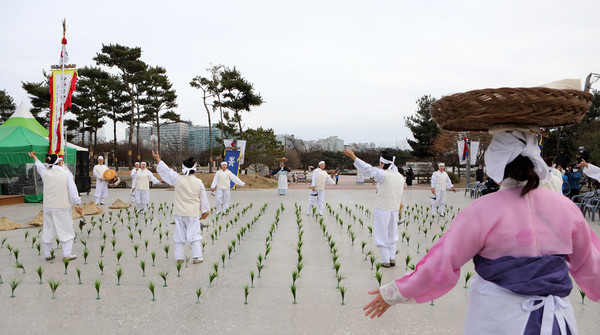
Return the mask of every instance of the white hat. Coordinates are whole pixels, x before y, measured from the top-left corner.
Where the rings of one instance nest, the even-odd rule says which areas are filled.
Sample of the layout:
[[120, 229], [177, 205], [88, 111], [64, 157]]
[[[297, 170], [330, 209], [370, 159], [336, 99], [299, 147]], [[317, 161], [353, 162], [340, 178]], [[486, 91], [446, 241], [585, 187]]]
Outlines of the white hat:
[[99, 160], [103, 160], [103, 156], [98, 156], [97, 160], [98, 159]]
[[581, 146], [577, 149], [581, 150], [585, 150], [584, 146]]

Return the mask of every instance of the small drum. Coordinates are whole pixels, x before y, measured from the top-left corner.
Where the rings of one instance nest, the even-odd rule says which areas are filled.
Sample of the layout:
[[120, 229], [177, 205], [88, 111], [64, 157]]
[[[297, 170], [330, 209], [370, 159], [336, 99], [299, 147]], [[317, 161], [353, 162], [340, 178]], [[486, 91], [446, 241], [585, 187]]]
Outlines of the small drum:
[[117, 175], [115, 170], [109, 169], [105, 171], [103, 175], [104, 179], [108, 181], [108, 185], [111, 187], [115, 187], [119, 185], [120, 181], [119, 177]]

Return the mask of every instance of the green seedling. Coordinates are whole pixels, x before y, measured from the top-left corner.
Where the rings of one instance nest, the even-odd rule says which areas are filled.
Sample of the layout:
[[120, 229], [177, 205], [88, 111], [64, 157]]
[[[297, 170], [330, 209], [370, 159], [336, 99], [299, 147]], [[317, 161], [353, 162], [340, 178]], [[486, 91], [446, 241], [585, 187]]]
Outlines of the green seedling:
[[63, 258], [64, 268], [65, 269], [64, 273], [66, 276], [67, 272], [68, 266], [70, 262], [69, 258], [68, 257], [64, 257], [66, 258]]
[[81, 285], [82, 284], [81, 279], [81, 270], [78, 268], [76, 268], [76, 271], [78, 279], [78, 285]]
[[218, 273], [213, 271], [209, 275], [209, 287], [213, 286], [212, 285], [212, 281], [213, 282], [216, 277], [217, 279]]
[[36, 273], [38, 274], [39, 280], [39, 284], [42, 284], [42, 279], [44, 270], [45, 269], [41, 267], [43, 266], [38, 266], [38, 268], [36, 268]]
[[170, 247], [167, 243], [163, 248], [163, 249], [165, 252], [165, 257], [168, 258], [168, 254]]
[[96, 300], [99, 300], [100, 298], [99, 292], [100, 292], [101, 281], [99, 280], [95, 280], [94, 282], [94, 286], [96, 290], [97, 294], [97, 296]]
[[123, 254], [123, 252], [124, 251], [121, 250], [117, 251], [116, 255], [117, 261], [117, 265], [120, 265], [120, 260]]
[[465, 281], [464, 288], [467, 289], [468, 289], [468, 282], [473, 275], [473, 273], [469, 271], [468, 270], [465, 274]]
[[140, 268], [142, 269], [143, 275], [141, 276], [145, 277], [145, 272], [146, 264], [144, 260], [141, 260], [140, 263]]
[[98, 263], [98, 266], [101, 271], [101, 275], [103, 275], [104, 265], [103, 261], [101, 259]]
[[168, 272], [163, 271], [160, 271], [159, 274], [159, 276], [163, 279], [164, 283], [163, 287], [167, 287], [167, 279], [169, 272], [167, 271]]
[[60, 280], [56, 280], [52, 279], [48, 281], [48, 283], [51, 289], [52, 293], [52, 299], [55, 299], [55, 293], [57, 289], [61, 284], [63, 282]]
[[296, 286], [293, 282], [290, 286], [290, 289], [292, 293], [293, 297], [293, 304], [294, 304], [298, 303], [296, 301]]
[[244, 304], [247, 304], [247, 298], [249, 293], [249, 289], [248, 285], [244, 285]]
[[156, 266], [155, 265], [156, 252], [152, 251], [154, 252], [151, 252], [152, 266]]
[[153, 282], [151, 280], [148, 285], [148, 287], [152, 294], [152, 301], [153, 301], [157, 300], [155, 298], [155, 287]]
[[182, 265], [182, 263], [181, 262], [177, 262], [176, 265], [177, 273], [177, 277], [181, 277], [180, 272]]
[[344, 286], [339, 286], [339, 290], [341, 295], [341, 301], [342, 299], [341, 305], [345, 305], [345, 294], [347, 290], [348, 289]]

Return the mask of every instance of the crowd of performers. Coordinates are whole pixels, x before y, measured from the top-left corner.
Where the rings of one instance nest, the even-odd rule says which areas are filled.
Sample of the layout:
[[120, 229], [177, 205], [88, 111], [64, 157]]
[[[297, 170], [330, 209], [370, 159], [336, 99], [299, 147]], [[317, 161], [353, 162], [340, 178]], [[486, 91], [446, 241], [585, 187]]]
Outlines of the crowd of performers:
[[[395, 304], [429, 302], [449, 292], [457, 283], [462, 265], [473, 259], [477, 275], [471, 287], [464, 334], [485, 334], [499, 330], [503, 334], [578, 334], [573, 312], [568, 296], [572, 289], [571, 276], [590, 299], [596, 301], [600, 299], [600, 240], [588, 225], [579, 208], [555, 189], [556, 172], [543, 160], [534, 134], [518, 131], [506, 131], [495, 133], [485, 155], [487, 175], [501, 187], [499, 191], [477, 199], [458, 213], [451, 226], [412, 271], [368, 294], [376, 296], [363, 308], [371, 318], [379, 317]], [[200, 179], [194, 176], [197, 166], [192, 157], [183, 162], [181, 174], [168, 167], [153, 150], [157, 171], [162, 181], [174, 187], [175, 246], [174, 255], [178, 262], [184, 261], [184, 246], [189, 243], [194, 264], [203, 262], [201, 243], [201, 223], [211, 212], [205, 187]], [[350, 150], [344, 150], [344, 154], [352, 159], [357, 170], [372, 177], [377, 184], [373, 222], [373, 241], [379, 250], [382, 268], [394, 267], [398, 235], [398, 219], [407, 179], [398, 171], [394, 156], [384, 151], [379, 159], [379, 167], [374, 167], [359, 158]], [[54, 238], [62, 242], [63, 257], [73, 259], [72, 248], [74, 235], [71, 212], [72, 205], [81, 214], [81, 202], [71, 174], [56, 155], [47, 155], [45, 166], [30, 152], [44, 183], [43, 228], [44, 257], [51, 261]], [[210, 189], [216, 192], [216, 214], [226, 211], [229, 205], [231, 184], [244, 186], [244, 182], [228, 170], [225, 161], [215, 175]], [[146, 163], [142, 162], [131, 172], [133, 197], [138, 211], [145, 211], [149, 198], [149, 183], [161, 183], [147, 169]], [[446, 190], [456, 191], [442, 163], [431, 177], [432, 215], [445, 216]], [[325, 162], [321, 161], [313, 172], [307, 214], [314, 207], [323, 215], [325, 184], [337, 184], [325, 170]], [[103, 160], [100, 156], [93, 172], [97, 182], [96, 203], [101, 204], [107, 199]], [[286, 195], [289, 170], [281, 160], [279, 168], [270, 173], [278, 176], [278, 194]], [[590, 178], [600, 178], [600, 169], [582, 159], [578, 164]]]

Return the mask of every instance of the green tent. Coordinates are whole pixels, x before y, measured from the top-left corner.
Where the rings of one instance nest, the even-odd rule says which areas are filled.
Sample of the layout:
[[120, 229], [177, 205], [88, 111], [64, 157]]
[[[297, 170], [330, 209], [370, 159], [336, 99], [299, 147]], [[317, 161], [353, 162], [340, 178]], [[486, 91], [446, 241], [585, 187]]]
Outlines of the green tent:
[[12, 114], [10, 118], [5, 121], [1, 126], [22, 126], [43, 137], [48, 138], [50, 132], [45, 128], [34, 118], [29, 109], [24, 103], [21, 103], [14, 113]]
[[[0, 190], [2, 194], [25, 194], [25, 202], [41, 202], [43, 189], [41, 179], [38, 175], [32, 160], [27, 154], [29, 152], [35, 152], [38, 157], [43, 159], [49, 148], [48, 137], [43, 137], [21, 125], [7, 125], [8, 120], [0, 126]], [[67, 147], [66, 164], [74, 166], [76, 159], [76, 149]]]

